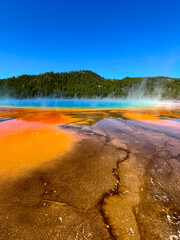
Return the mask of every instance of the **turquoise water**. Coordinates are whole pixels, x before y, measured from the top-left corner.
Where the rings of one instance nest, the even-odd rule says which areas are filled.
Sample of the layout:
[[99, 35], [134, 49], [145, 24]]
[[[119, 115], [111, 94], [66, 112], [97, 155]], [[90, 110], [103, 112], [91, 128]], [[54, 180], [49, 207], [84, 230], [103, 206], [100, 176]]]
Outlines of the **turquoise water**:
[[58, 108], [88, 108], [101, 108], [105, 109], [110, 108], [118, 108], [139, 107], [149, 107], [158, 105], [158, 102], [157, 102], [150, 100], [135, 100], [105, 99], [66, 99], [46, 98], [39, 98], [35, 99], [21, 99], [23, 100], [15, 99], [0, 99], [0, 106], [7, 107], [5, 106], [18, 107], [37, 107]]

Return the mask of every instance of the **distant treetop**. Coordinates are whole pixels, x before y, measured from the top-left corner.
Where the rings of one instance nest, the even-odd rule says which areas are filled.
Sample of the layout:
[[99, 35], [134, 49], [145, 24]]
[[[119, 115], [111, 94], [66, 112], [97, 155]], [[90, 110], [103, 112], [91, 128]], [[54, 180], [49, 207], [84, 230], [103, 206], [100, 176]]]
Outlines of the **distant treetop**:
[[44, 97], [71, 98], [75, 97], [80, 98], [93, 98], [98, 97], [102, 98], [109, 97], [123, 97], [139, 95], [146, 96], [155, 96], [160, 95], [161, 98], [166, 99], [180, 99], [180, 79], [178, 79], [160, 76], [156, 77], [144, 77], [146, 78], [139, 77], [133, 78], [127, 77], [123, 79], [106, 79], [95, 73], [89, 70], [85, 71], [76, 71], [56, 73], [52, 72], [48, 72], [43, 74], [35, 75], [23, 75], [6, 79], [0, 79], [0, 97], [7, 97], [5, 96], [16, 98], [27, 98]]

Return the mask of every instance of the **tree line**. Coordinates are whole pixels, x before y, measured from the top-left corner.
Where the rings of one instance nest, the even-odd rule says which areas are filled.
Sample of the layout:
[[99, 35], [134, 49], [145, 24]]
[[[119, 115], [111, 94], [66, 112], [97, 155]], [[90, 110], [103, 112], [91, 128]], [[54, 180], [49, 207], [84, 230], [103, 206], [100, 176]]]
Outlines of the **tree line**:
[[164, 99], [180, 99], [180, 79], [164, 77], [133, 78], [127, 77], [121, 80], [117, 79], [106, 79], [91, 71], [74, 71], [70, 72], [66, 72], [58, 73], [50, 72], [42, 74], [36, 75], [25, 75], [4, 79], [0, 79], [0, 97], [10, 97], [22, 99], [25, 98], [46, 97], [69, 98], [77, 97], [78, 98], [93, 98], [98, 97], [102, 98], [109, 97], [127, 97], [131, 93], [136, 93], [139, 88], [139, 91], [144, 91], [145, 96], [153, 96], [160, 93]]

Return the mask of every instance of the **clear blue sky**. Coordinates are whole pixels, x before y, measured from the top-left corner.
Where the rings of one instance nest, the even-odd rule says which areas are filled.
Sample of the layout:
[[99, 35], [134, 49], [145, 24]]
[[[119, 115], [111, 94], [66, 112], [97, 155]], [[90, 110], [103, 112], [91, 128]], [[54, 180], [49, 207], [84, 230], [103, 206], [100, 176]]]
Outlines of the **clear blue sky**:
[[15, 76], [23, 74], [36, 74], [51, 71], [57, 72], [75, 70], [91, 70], [107, 78], [122, 78], [126, 76], [152, 76], [163, 75], [175, 77], [180, 77], [180, 0], [174, 0], [91, 0], [16, 0], [0, 0], [0, 78]]

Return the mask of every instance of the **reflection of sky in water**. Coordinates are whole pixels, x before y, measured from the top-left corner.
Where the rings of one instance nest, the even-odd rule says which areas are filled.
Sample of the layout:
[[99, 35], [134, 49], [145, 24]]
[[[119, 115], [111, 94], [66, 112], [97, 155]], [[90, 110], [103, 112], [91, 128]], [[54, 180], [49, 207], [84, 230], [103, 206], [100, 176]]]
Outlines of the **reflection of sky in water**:
[[8, 106], [17, 107], [15, 106], [22, 107], [48, 107], [67, 108], [118, 108], [139, 107], [149, 107], [158, 105], [158, 102], [154, 101], [146, 100], [122, 100], [102, 99], [64, 99], [38, 98], [36, 99], [25, 99], [21, 100], [17, 99], [1, 99], [0, 102], [0, 106]]
[[180, 118], [175, 118], [171, 119], [171, 120], [175, 121], [180, 122]]

